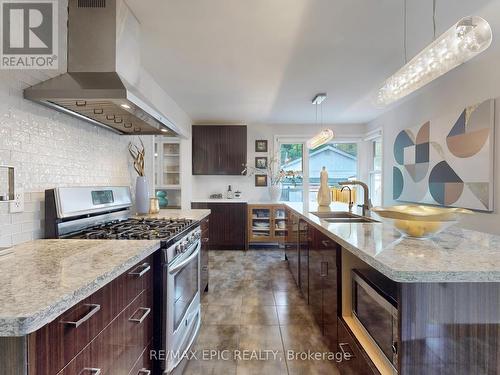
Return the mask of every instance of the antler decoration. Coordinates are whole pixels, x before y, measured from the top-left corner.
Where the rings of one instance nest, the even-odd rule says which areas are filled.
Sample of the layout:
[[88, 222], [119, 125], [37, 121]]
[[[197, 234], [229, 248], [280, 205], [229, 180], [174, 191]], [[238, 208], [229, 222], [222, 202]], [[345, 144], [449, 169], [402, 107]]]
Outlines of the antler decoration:
[[140, 177], [145, 175], [144, 164], [145, 166], [145, 148], [143, 143], [141, 139], [139, 138], [140, 143], [140, 147], [130, 142], [128, 147], [130, 155], [132, 156], [134, 163], [134, 168]]

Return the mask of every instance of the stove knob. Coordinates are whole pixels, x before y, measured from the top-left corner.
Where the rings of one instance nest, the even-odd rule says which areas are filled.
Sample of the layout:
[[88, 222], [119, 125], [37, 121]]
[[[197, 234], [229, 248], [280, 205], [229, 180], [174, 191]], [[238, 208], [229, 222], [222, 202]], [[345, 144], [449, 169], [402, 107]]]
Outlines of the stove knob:
[[182, 252], [185, 252], [189, 246], [189, 242], [187, 240], [185, 241], [181, 244], [182, 250]]
[[177, 245], [175, 249], [176, 254], [178, 254], [182, 252], [182, 245]]

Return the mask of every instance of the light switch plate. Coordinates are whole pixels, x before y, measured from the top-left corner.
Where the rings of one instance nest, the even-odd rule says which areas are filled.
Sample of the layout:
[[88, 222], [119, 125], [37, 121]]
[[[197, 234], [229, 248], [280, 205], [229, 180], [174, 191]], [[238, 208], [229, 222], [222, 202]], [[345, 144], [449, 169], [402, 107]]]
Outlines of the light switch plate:
[[13, 201], [9, 203], [10, 208], [9, 206], [10, 213], [15, 213], [24, 212], [24, 191], [21, 189], [16, 189], [15, 192], [14, 197], [14, 201]]

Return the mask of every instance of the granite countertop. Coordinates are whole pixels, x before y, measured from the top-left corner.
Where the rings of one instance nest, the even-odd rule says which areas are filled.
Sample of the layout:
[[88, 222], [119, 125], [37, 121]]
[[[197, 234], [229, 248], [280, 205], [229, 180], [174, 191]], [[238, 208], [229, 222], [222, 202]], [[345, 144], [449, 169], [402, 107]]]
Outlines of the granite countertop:
[[116, 240], [69, 240], [55, 239], [53, 240], [36, 240], [12, 247], [8, 253], [0, 258], [0, 336], [22, 336], [35, 331], [50, 322], [71, 307], [92, 294], [159, 249], [161, 241], [139, 240], [120, 241]]
[[[317, 210], [317, 204], [306, 204], [289, 202], [286, 205], [319, 230], [363, 261], [395, 281], [402, 282], [500, 282], [500, 236], [470, 230], [462, 229], [457, 226], [453, 226], [430, 240], [423, 240], [404, 238], [388, 223], [373, 215], [381, 223], [329, 223], [310, 213]], [[347, 211], [346, 206], [342, 204], [333, 204], [332, 210]]]
[[[0, 337], [26, 335], [37, 330], [59, 316], [65, 311], [92, 294], [159, 249], [161, 241], [151, 240], [88, 240], [55, 239], [51, 240], [35, 240], [0, 251]], [[162, 210], [156, 215], [145, 215], [149, 217], [184, 218], [200, 220], [209, 215], [211, 210]]]

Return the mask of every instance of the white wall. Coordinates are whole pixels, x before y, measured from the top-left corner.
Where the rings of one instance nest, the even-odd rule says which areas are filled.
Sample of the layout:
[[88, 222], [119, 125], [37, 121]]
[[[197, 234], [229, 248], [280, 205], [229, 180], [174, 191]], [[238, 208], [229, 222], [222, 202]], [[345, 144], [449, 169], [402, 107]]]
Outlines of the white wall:
[[13, 165], [16, 169], [16, 188], [22, 188], [25, 192], [25, 212], [10, 214], [7, 203], [0, 203], [0, 247], [8, 246], [43, 236], [44, 220], [44, 190], [58, 186], [109, 185], [130, 185], [132, 176], [127, 153], [128, 137], [122, 137], [113, 133], [22, 99], [22, 90], [34, 77], [25, 73], [2, 71], [0, 75], [0, 164]]
[[[7, 203], [0, 203], [0, 248], [26, 241], [43, 237], [44, 223], [44, 189], [62, 186], [124, 185], [133, 187], [136, 175], [133, 170], [127, 148], [128, 144], [131, 140], [137, 141], [136, 137], [121, 136], [106, 130], [23, 99], [23, 89], [64, 72], [66, 68], [66, 35], [67, 1], [59, 1], [59, 71], [29, 71], [0, 70], [0, 165], [13, 165], [16, 169], [16, 188], [22, 188], [25, 193], [25, 212], [11, 214]], [[163, 103], [162, 109], [171, 121], [175, 122], [189, 137], [190, 127], [190, 119], [165, 92], [159, 93], [157, 86], [147, 87], [149, 96], [157, 96]], [[148, 172], [153, 173], [153, 149], [148, 150]], [[152, 146], [152, 136], [144, 136], [144, 141], [147, 148]]]
[[[500, 1], [493, 1], [473, 13], [483, 17], [490, 22], [493, 32], [493, 44], [486, 52], [435, 81], [403, 101], [385, 114], [368, 124], [369, 129], [382, 127], [384, 131], [384, 171], [383, 182], [385, 187], [384, 192], [384, 205], [391, 205], [395, 203], [392, 199], [392, 185], [393, 145], [396, 135], [403, 129], [422, 124], [426, 121], [454, 112], [459, 113], [466, 106], [481, 102], [487, 99], [500, 97], [500, 70], [497, 65], [500, 60]], [[496, 147], [495, 162], [495, 191], [494, 198], [496, 208], [494, 214], [484, 213], [478, 213], [461, 221], [463, 227], [500, 234], [500, 216], [499, 212], [500, 198], [500, 174], [498, 169], [500, 155], [498, 151], [500, 144], [499, 117], [500, 100], [496, 99], [495, 138]], [[451, 26], [458, 19], [468, 13], [471, 2], [460, 1], [450, 5], [447, 13], [441, 13], [440, 22]], [[419, 40], [419, 49], [423, 48], [429, 41]], [[407, 34], [412, 35], [412, 30]]]
[[[274, 136], [281, 136], [292, 137], [297, 136], [309, 137], [317, 133], [323, 128], [328, 127], [332, 129], [338, 139], [355, 137], [362, 138], [365, 133], [366, 125], [356, 124], [326, 125], [321, 126], [311, 125], [263, 125], [251, 124], [247, 126], [247, 164], [255, 166], [255, 156], [267, 156], [269, 160], [274, 154]], [[255, 187], [254, 176], [192, 176], [192, 199], [204, 199], [208, 198], [210, 194], [219, 193], [225, 194], [229, 185], [231, 185], [233, 191], [240, 190], [243, 194], [242, 199], [253, 201], [268, 201], [270, 198], [268, 188], [260, 187]], [[255, 153], [255, 140], [263, 139], [268, 140], [268, 153]]]

